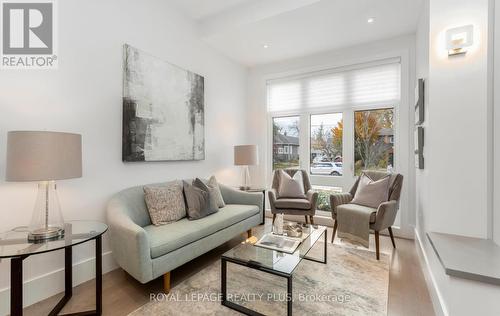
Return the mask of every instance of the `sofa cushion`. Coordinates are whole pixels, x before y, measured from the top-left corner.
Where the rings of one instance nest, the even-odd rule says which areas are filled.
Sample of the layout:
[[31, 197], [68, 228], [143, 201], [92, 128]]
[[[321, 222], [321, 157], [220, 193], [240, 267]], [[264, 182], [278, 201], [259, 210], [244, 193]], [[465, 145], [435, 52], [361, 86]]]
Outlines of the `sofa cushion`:
[[188, 219], [192, 220], [196, 220], [207, 216], [218, 211], [218, 207], [213, 188], [209, 188], [203, 181], [197, 178], [190, 184], [183, 180], [184, 191], [187, 207], [187, 211]]
[[156, 226], [152, 225], [144, 227], [150, 241], [151, 257], [156, 258], [168, 253], [207, 236], [259, 213], [259, 207], [251, 205], [228, 204], [217, 212], [207, 217], [202, 218], [195, 221], [191, 221], [185, 218], [171, 224], [162, 226]]
[[[372, 212], [370, 216], [370, 223], [375, 223], [377, 209], [369, 207], [356, 204], [343, 204], [338, 206], [337, 205], [336, 211], [338, 212], [340, 209], [345, 210], [356, 210], [366, 212]], [[336, 215], [338, 213], [335, 213], [335, 217]]]
[[355, 194], [351, 203], [365, 206], [369, 207], [376, 208], [382, 203], [388, 200], [390, 175], [377, 180], [372, 179], [367, 175], [363, 173], [360, 178]]
[[298, 209], [309, 210], [311, 207], [311, 202], [305, 199], [282, 198], [280, 198], [275, 201], [275, 204], [276, 208], [285, 209]]
[[225, 203], [218, 183], [215, 177], [216, 176], [211, 176], [208, 181], [207, 184], [209, 187], [213, 189], [213, 194], [219, 208], [221, 208], [225, 206]]
[[305, 198], [305, 193], [303, 184], [302, 171], [296, 171], [292, 178], [288, 173], [287, 173], [280, 169], [279, 172], [280, 181], [279, 184], [278, 193], [279, 197], [288, 198]]
[[174, 222], [186, 216], [186, 212], [182, 187], [181, 183], [173, 183], [163, 186], [144, 186], [144, 198], [147, 205], [151, 220], [153, 225], [162, 225]]

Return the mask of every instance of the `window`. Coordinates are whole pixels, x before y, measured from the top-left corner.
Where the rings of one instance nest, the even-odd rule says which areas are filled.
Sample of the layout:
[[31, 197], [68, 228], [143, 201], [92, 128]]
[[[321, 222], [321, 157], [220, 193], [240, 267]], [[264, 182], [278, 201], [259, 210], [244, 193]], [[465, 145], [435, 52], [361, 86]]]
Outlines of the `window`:
[[394, 163], [394, 144], [393, 139], [394, 135], [393, 120], [394, 113], [393, 109], [377, 109], [379, 110], [355, 111], [355, 135], [354, 140], [355, 174], [359, 175], [362, 170], [392, 170]]
[[273, 118], [273, 170], [287, 168], [299, 168], [299, 128], [300, 116], [291, 116], [289, 117], [277, 117]]
[[395, 146], [394, 117], [395, 109], [400, 105], [401, 85], [401, 66], [399, 57], [363, 64], [312, 72], [284, 78], [269, 80], [267, 84], [267, 106], [272, 125], [272, 158], [273, 170], [281, 168], [298, 168], [309, 170], [311, 185], [320, 189], [320, 210], [328, 211], [326, 197], [331, 190], [349, 191], [355, 178], [363, 169], [380, 170], [391, 170], [394, 166], [394, 150]]
[[340, 176], [343, 174], [342, 170], [343, 128], [342, 113], [333, 113], [329, 114], [310, 115], [310, 174], [315, 175]]
[[328, 212], [332, 212], [331, 208], [329, 198], [330, 200], [330, 195], [336, 193], [340, 193], [342, 192], [342, 188], [338, 187], [326, 186], [321, 186], [313, 185], [312, 187], [317, 193], [318, 191], [318, 196], [317, 209], [323, 211]]
[[293, 145], [285, 145], [283, 148], [283, 154], [287, 154], [289, 155], [293, 154]]

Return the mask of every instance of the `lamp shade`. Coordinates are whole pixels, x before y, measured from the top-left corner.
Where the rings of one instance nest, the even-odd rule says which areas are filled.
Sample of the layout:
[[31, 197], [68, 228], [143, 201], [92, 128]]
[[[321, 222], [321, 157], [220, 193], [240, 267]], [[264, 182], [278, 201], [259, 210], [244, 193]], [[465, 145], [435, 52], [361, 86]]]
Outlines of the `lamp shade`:
[[234, 147], [234, 164], [237, 165], [257, 165], [258, 163], [258, 149], [257, 145], [240, 145]]
[[77, 178], [82, 176], [82, 154], [81, 135], [77, 134], [56, 132], [38, 131], [10, 131], [7, 136], [6, 181], [44, 181]]

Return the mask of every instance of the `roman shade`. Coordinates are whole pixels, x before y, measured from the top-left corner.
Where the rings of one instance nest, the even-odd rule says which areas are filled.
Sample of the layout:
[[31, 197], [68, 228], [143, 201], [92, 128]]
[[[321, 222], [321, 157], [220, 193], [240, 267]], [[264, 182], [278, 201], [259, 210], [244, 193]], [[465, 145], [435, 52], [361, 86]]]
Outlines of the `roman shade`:
[[271, 80], [267, 81], [268, 111], [273, 112], [310, 109], [320, 109], [325, 107], [346, 106], [351, 107], [373, 105], [378, 106], [391, 107], [399, 103], [401, 86], [401, 69], [399, 57], [370, 63], [313, 72], [291, 77]]

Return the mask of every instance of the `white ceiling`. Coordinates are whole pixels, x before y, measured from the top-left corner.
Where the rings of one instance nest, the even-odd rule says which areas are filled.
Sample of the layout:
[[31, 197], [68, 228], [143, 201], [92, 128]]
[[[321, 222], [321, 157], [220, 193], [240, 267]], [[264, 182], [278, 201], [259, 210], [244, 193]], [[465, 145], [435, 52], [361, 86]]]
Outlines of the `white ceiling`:
[[180, 10], [186, 15], [191, 18], [197, 20], [205, 17], [211, 15], [218, 13], [222, 11], [242, 4], [252, 0], [169, 0], [174, 6]]
[[[247, 66], [252, 66], [360, 44], [398, 36], [415, 32], [422, 0], [168, 0], [197, 23], [200, 31], [200, 36], [212, 46], [231, 58]], [[369, 17], [375, 17], [375, 22], [371, 24], [366, 23]], [[270, 47], [264, 49], [265, 44]]]

